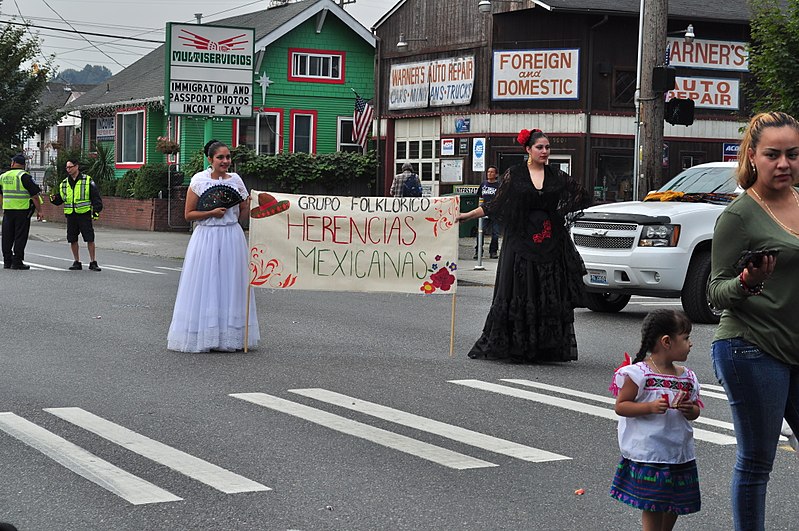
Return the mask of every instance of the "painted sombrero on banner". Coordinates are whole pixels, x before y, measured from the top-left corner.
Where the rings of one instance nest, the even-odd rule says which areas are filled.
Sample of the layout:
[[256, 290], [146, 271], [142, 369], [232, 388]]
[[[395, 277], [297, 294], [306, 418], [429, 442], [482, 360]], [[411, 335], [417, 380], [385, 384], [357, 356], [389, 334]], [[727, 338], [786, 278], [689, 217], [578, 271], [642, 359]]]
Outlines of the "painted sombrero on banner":
[[256, 219], [268, 217], [282, 212], [288, 209], [290, 205], [289, 201], [285, 200], [278, 201], [275, 197], [268, 193], [263, 192], [258, 194], [258, 206], [252, 209], [250, 213], [251, 217]]

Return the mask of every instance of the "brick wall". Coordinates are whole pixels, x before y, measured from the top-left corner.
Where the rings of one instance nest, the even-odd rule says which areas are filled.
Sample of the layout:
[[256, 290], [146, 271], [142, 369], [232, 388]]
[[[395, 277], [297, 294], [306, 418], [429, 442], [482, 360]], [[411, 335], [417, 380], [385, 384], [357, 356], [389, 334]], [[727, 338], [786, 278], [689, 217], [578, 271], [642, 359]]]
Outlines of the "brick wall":
[[[169, 209], [170, 200], [166, 199], [150, 199], [142, 200], [113, 197], [103, 197], [103, 210], [95, 225], [99, 227], [120, 228], [124, 229], [154, 231], [188, 230], [189, 225], [185, 220], [183, 216], [186, 192], [186, 188], [182, 187], [173, 190], [171, 204], [172, 208], [170, 214]], [[49, 221], [64, 222], [63, 206], [54, 206], [46, 198], [43, 207], [44, 218]]]

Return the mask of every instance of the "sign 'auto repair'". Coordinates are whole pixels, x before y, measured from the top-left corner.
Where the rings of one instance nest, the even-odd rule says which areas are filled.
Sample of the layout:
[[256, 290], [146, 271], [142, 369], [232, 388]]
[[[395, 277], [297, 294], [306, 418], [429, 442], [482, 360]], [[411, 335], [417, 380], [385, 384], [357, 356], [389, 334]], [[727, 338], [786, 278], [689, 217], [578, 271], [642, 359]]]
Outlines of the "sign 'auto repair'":
[[252, 96], [253, 77], [254, 29], [206, 25], [167, 23], [166, 66], [166, 98], [169, 114], [227, 117], [252, 117]]

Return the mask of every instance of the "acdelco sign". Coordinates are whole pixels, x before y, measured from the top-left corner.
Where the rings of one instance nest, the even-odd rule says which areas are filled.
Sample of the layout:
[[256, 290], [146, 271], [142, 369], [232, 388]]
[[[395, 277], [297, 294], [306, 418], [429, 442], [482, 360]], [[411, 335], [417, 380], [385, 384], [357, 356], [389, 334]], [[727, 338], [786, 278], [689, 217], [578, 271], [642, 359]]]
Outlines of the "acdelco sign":
[[205, 25], [168, 23], [166, 100], [170, 114], [242, 117], [250, 117], [252, 113], [253, 54], [254, 50], [254, 29]]

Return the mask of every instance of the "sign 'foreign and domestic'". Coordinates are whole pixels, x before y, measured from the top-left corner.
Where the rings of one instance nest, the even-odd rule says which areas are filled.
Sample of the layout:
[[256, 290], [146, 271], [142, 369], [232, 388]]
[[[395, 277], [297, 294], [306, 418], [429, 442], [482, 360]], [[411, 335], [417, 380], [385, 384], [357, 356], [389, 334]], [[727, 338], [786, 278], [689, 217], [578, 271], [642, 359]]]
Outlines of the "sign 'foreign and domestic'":
[[392, 292], [426, 294], [453, 294], [457, 288], [458, 250], [458, 226], [455, 220], [459, 211], [459, 197], [362, 197], [299, 195], [252, 191], [250, 226], [250, 282], [253, 286], [274, 289], [294, 289], [327, 291]]
[[166, 63], [167, 67], [166, 100], [169, 114], [227, 117], [251, 117], [253, 98], [252, 92], [253, 76], [254, 30], [250, 28], [240, 28], [206, 25], [167, 23]]
[[534, 49], [532, 50], [510, 50], [494, 51], [493, 64], [492, 100], [579, 100], [579, 49]]
[[474, 87], [475, 71], [474, 56], [467, 56], [412, 63], [396, 64], [391, 67], [389, 83], [389, 106], [390, 110], [460, 105], [468, 105], [471, 101]]

